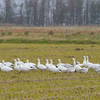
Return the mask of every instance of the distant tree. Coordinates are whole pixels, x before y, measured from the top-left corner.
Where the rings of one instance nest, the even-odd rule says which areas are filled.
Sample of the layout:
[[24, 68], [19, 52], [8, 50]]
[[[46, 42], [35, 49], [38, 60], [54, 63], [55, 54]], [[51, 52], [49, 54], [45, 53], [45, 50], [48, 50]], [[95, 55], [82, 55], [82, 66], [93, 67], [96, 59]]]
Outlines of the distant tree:
[[46, 0], [41, 0], [40, 4], [39, 7], [40, 5], [39, 10], [39, 24], [40, 26], [44, 26], [45, 24], [45, 8]]
[[23, 25], [23, 16], [24, 18], [23, 13], [23, 4], [22, 2], [19, 6], [19, 13], [20, 11], [19, 15], [20, 14], [19, 18], [20, 16], [19, 20], [19, 24], [22, 25]]
[[14, 7], [13, 9], [14, 0], [3, 0], [4, 4], [5, 17], [5, 22], [9, 23], [13, 23], [13, 22], [14, 18], [13, 20], [14, 14]]
[[76, 18], [75, 19], [76, 23], [74, 24], [78, 25], [82, 25], [82, 19], [83, 7], [83, 0], [77, 0], [75, 1], [76, 3], [75, 7], [76, 5], [75, 10], [76, 8], [75, 12], [75, 16]]

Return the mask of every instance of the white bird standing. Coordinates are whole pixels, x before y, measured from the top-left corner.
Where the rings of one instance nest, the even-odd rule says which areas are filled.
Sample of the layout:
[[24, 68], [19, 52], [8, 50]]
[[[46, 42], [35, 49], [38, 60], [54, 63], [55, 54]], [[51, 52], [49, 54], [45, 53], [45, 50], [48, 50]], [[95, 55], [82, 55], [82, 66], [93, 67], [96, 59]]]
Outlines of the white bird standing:
[[87, 56], [87, 62], [86, 60], [86, 56], [83, 56], [84, 60], [83, 61], [83, 66], [85, 67], [89, 67], [89, 66], [93, 64], [88, 62], [90, 61], [89, 60]]
[[94, 63], [90, 63], [89, 60], [88, 56], [86, 56], [87, 58], [87, 62], [88, 64], [92, 64]]
[[51, 64], [50, 65], [47, 58], [46, 61], [46, 66], [49, 71], [49, 68]]
[[45, 65], [41, 64], [40, 63], [40, 59], [37, 59], [38, 63], [37, 64], [37, 68], [43, 70], [47, 69], [47, 67]]
[[61, 63], [60, 59], [58, 59], [59, 63], [59, 65], [58, 63], [56, 67], [63, 72], [66, 72], [67, 70], [67, 68], [63, 66], [66, 64]]
[[55, 65], [53, 65], [53, 62], [51, 58], [50, 60], [51, 63], [48, 67], [48, 69], [53, 72], [56, 73], [57, 72], [61, 72], [58, 68], [57, 69]]
[[14, 66], [14, 70], [21, 71], [19, 65], [18, 66], [17, 61], [18, 60], [14, 59], [15, 63]]
[[77, 65], [76, 66], [75, 59], [76, 58], [72, 58], [73, 62], [73, 66], [74, 66], [76, 71], [80, 71], [81, 67]]

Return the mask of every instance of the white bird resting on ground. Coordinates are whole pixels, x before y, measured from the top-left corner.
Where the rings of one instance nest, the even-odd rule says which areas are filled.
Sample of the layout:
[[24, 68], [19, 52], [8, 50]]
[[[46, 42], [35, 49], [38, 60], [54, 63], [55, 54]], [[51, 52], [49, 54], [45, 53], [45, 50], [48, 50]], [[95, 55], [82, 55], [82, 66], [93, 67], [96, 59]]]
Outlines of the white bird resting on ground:
[[9, 72], [14, 70], [12, 68], [5, 65], [4, 66], [4, 62], [1, 67], [1, 71], [5, 72]]
[[61, 65], [57, 66], [56, 66], [60, 71], [65, 72], [66, 72], [68, 68], [65, 67]]
[[61, 63], [61, 60], [59, 58], [58, 61], [59, 63], [55, 66], [59, 66], [60, 65], [64, 67], [69, 68], [73, 66], [71, 64], [67, 64]]
[[73, 66], [74, 67], [67, 68], [67, 72], [75, 72], [75, 67]]
[[86, 74], [87, 72], [88, 74], [88, 69], [91, 67], [84, 68], [86, 67], [84, 67], [80, 69], [80, 72], [82, 72]]
[[25, 63], [19, 60], [21, 59], [17, 58], [18, 62], [17, 60], [17, 64], [20, 64], [18, 65]]
[[20, 64], [19, 67], [21, 72], [22, 71], [26, 72], [30, 70], [32, 70], [32, 68], [27, 65], [23, 63], [24, 64]]
[[95, 72], [100, 73], [100, 68], [95, 68], [94, 71], [97, 71]]
[[35, 66], [37, 65], [34, 63], [30, 63], [28, 59], [25, 64], [31, 68], [33, 69], [37, 69]]
[[4, 60], [0, 61], [6, 66], [9, 67], [13, 67], [13, 63], [9, 62], [5, 62]]
[[81, 62], [78, 61], [75, 63], [79, 66], [83, 66], [84, 65], [79, 63]]

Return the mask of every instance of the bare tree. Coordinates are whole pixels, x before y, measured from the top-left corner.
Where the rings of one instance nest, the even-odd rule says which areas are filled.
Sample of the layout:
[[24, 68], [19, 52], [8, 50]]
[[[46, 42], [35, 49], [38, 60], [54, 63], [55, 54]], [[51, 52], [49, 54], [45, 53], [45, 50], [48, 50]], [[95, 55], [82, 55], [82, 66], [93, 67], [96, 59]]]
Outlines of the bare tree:
[[13, 8], [14, 10], [13, 6], [14, 0], [3, 0], [5, 8], [4, 7], [5, 13], [5, 22], [9, 23], [13, 23], [13, 18], [14, 12]]

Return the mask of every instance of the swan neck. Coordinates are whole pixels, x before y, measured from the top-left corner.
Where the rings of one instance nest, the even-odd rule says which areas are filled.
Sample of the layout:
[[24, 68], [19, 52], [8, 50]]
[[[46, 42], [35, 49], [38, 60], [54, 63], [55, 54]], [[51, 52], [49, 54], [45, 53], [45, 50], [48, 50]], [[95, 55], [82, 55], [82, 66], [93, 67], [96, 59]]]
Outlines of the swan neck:
[[48, 60], [47, 59], [46, 64], [48, 64]]
[[53, 62], [51, 59], [51, 66]]
[[76, 66], [75, 59], [73, 61], [73, 66]]
[[59, 64], [61, 64], [61, 60], [59, 60]]
[[86, 63], [86, 57], [84, 57], [83, 63]]
[[87, 64], [89, 61], [88, 56], [87, 58]]
[[38, 64], [40, 64], [40, 60], [38, 60]]

